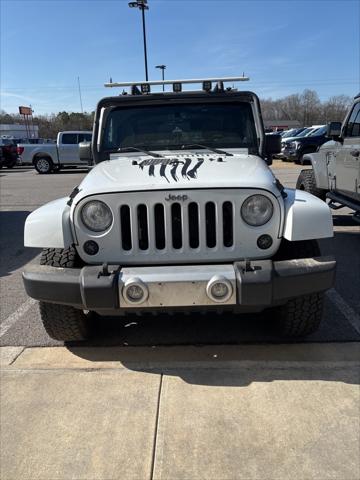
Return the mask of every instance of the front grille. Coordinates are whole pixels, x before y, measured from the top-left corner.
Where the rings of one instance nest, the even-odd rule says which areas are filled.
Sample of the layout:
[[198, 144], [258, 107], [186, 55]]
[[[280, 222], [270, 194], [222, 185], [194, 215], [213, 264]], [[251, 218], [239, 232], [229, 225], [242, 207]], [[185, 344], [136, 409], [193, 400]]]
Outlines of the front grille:
[[219, 247], [231, 248], [235, 242], [233, 237], [234, 229], [234, 210], [232, 201], [216, 202], [210, 201], [203, 204], [194, 202], [186, 203], [175, 202], [170, 204], [156, 203], [152, 205], [141, 204], [137, 205], [122, 205], [120, 209], [121, 245], [123, 250], [128, 251], [133, 249], [143, 251], [147, 251], [152, 244], [157, 250], [173, 249], [178, 250], [183, 248], [198, 249], [200, 245], [201, 236], [207, 248], [212, 249]]
[[[273, 195], [263, 190], [261, 192], [270, 198], [274, 207], [274, 217], [262, 227], [251, 227], [243, 221], [240, 213], [242, 204], [246, 198], [260, 192], [256, 189], [242, 189], [218, 188], [212, 189], [175, 190], [170, 193], [159, 190], [141, 192], [126, 192], [106, 194], [93, 196], [109, 205], [114, 215], [114, 222], [107, 232], [99, 234], [90, 232], [84, 228], [81, 218], [81, 207], [89, 198], [84, 198], [77, 206], [74, 215], [74, 221], [81, 258], [88, 264], [95, 263], [100, 264], [104, 262], [125, 266], [138, 265], [163, 265], [224, 263], [246, 258], [269, 258], [277, 251], [280, 241], [279, 237], [281, 213], [279, 204]], [[273, 245], [266, 251], [257, 248], [257, 238], [264, 233], [273, 237]], [[97, 255], [88, 256], [81, 246], [90, 239], [96, 241], [100, 247]]]

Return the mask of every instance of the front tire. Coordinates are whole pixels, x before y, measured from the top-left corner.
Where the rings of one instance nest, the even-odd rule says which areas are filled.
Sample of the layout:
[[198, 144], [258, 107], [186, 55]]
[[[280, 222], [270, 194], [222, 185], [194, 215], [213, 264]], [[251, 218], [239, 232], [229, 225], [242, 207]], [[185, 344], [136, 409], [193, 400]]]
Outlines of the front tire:
[[[274, 318], [278, 332], [283, 336], [290, 338], [303, 337], [311, 334], [318, 330], [323, 315], [324, 299], [324, 291], [302, 296], [288, 300], [286, 304], [273, 309]], [[285, 260], [318, 257], [321, 253], [317, 241], [314, 240], [291, 242], [284, 240], [278, 252], [273, 260]]]
[[[40, 314], [44, 327], [48, 335], [55, 340], [67, 342], [72, 341], [80, 341], [86, 339], [89, 335], [89, 316], [82, 311], [71, 306], [55, 304], [44, 302], [39, 302]], [[81, 266], [80, 260], [74, 247], [64, 249], [57, 249], [51, 248], [43, 250], [40, 262], [41, 265], [47, 265], [55, 267], [68, 268], [75, 268]]]
[[74, 341], [81, 341], [87, 338], [88, 334], [87, 320], [86, 315], [82, 310], [78, 310], [71, 306], [52, 304], [44, 302], [39, 302], [40, 314], [43, 325], [47, 333], [52, 339], [65, 342]]
[[326, 191], [317, 187], [314, 173], [312, 169], [306, 169], [301, 171], [297, 181], [296, 188], [300, 190], [304, 190], [313, 195], [319, 198], [325, 202], [326, 196]]
[[50, 174], [53, 170], [54, 166], [52, 160], [48, 157], [42, 157], [40, 158], [36, 158], [34, 162], [34, 166], [36, 170], [39, 174]]

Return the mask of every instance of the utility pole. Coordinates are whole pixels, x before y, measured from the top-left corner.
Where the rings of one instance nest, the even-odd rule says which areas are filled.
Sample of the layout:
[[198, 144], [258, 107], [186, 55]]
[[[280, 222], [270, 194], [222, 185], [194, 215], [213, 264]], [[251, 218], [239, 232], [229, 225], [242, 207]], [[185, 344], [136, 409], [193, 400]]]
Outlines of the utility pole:
[[146, 81], [148, 81], [148, 74], [147, 53], [146, 33], [145, 20], [145, 10], [148, 10], [149, 8], [147, 4], [147, 0], [136, 0], [138, 1], [133, 1], [128, 3], [129, 8], [139, 8], [140, 11], [141, 9], [142, 15], [143, 39], [144, 47], [144, 49], [145, 72]]
[[79, 96], [80, 100], [81, 112], [83, 115], [83, 105], [82, 100], [81, 89], [79, 76], [77, 77], [78, 83]]

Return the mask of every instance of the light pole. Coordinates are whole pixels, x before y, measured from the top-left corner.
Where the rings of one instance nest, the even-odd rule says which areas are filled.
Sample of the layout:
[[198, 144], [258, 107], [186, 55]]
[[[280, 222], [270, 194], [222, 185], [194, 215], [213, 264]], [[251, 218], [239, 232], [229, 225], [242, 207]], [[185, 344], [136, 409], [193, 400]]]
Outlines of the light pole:
[[149, 8], [147, 4], [147, 0], [137, 0], [135, 1], [129, 2], [128, 4], [130, 8], [138, 8], [141, 10], [142, 14], [143, 36], [144, 48], [145, 70], [146, 81], [148, 81], [148, 76], [147, 55], [146, 35], [145, 22], [145, 10], [148, 10]]
[[[164, 82], [164, 72], [166, 68], [166, 65], [162, 64], [163, 65], [158, 65], [154, 68], [161, 69], [162, 71], [162, 79]], [[164, 92], [165, 88], [163, 87], [165, 87], [163, 83], [162, 88]]]

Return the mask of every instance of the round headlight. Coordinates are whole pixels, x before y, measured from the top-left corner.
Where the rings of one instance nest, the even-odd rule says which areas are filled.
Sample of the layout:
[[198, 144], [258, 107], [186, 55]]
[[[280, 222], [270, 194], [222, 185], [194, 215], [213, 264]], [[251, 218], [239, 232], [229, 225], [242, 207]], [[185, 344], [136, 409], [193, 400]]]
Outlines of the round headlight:
[[252, 226], [260, 226], [266, 224], [271, 218], [273, 214], [273, 205], [271, 201], [264, 195], [257, 194], [249, 197], [243, 202], [241, 209], [241, 215], [244, 221], [248, 224]]
[[94, 200], [90, 201], [83, 206], [81, 210], [81, 219], [84, 224], [88, 229], [96, 232], [100, 232], [104, 231], [108, 229], [112, 223], [113, 217], [112, 213], [110, 209], [103, 201]]

